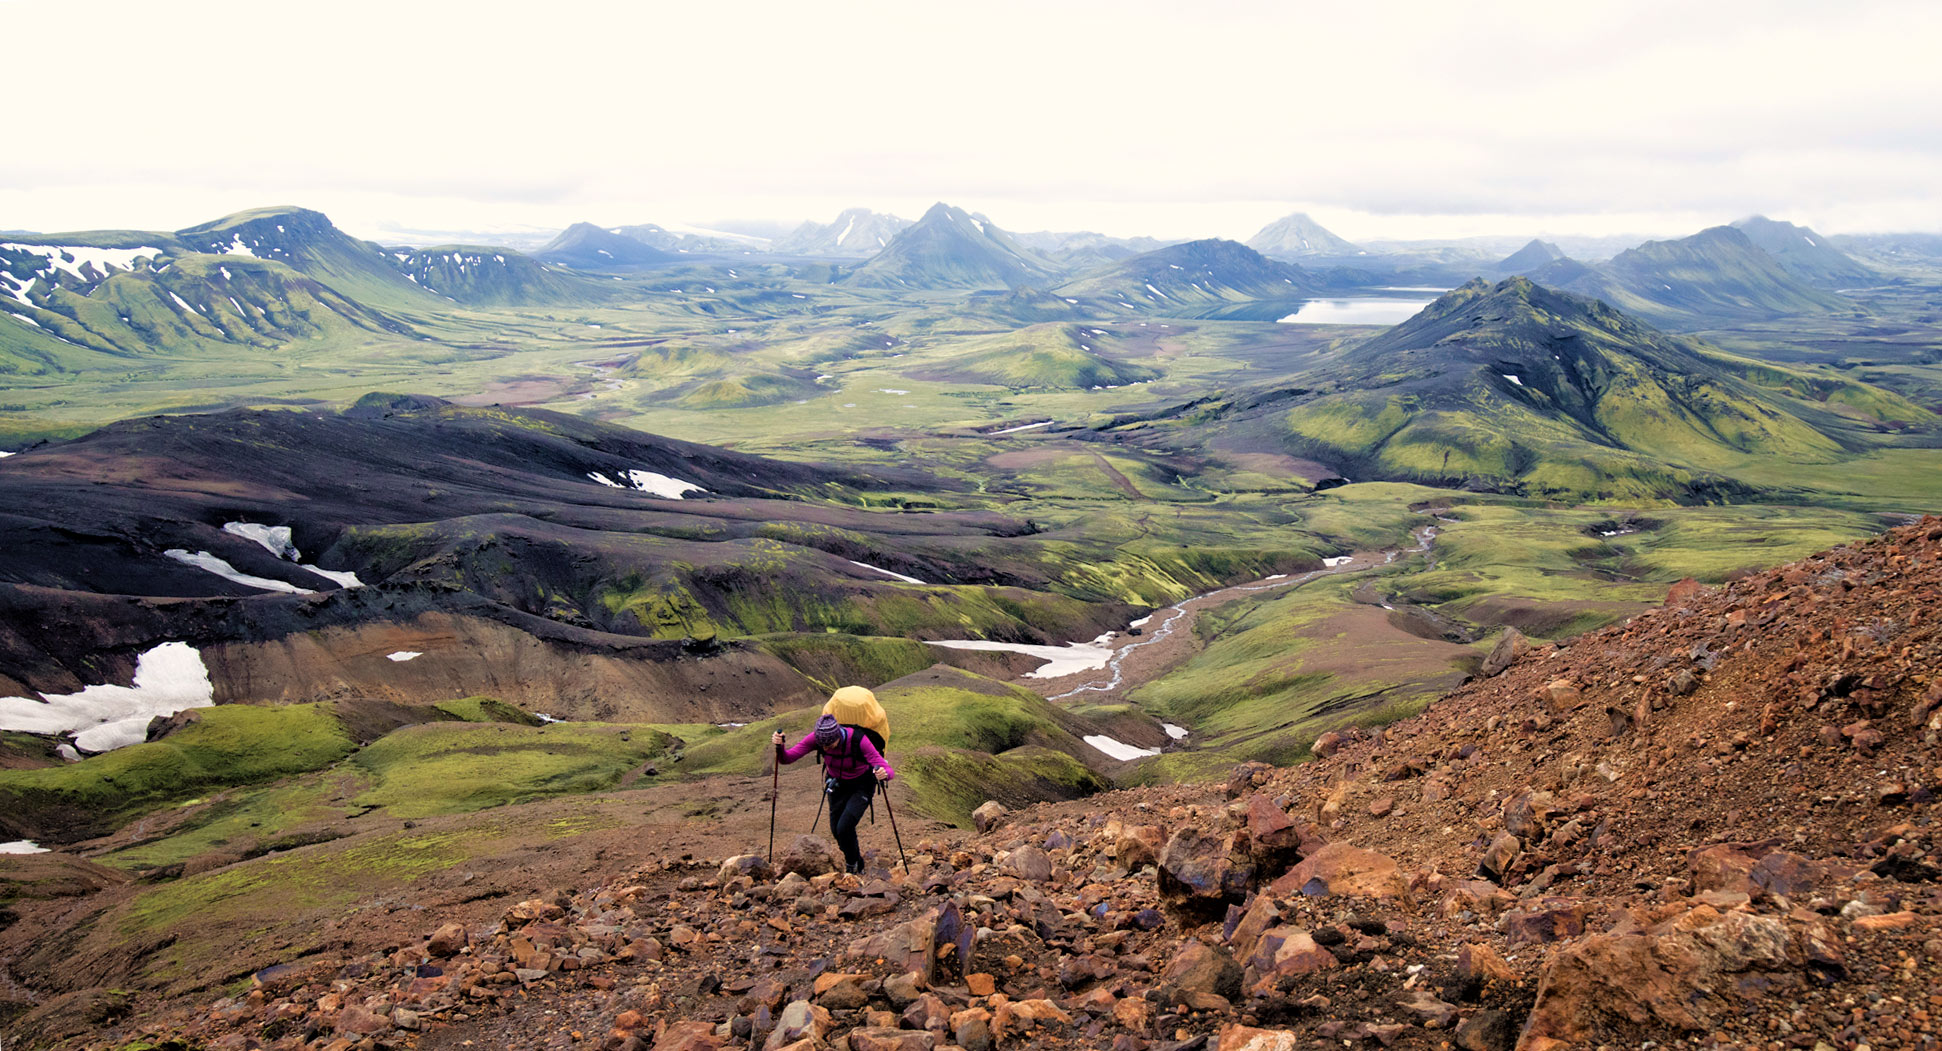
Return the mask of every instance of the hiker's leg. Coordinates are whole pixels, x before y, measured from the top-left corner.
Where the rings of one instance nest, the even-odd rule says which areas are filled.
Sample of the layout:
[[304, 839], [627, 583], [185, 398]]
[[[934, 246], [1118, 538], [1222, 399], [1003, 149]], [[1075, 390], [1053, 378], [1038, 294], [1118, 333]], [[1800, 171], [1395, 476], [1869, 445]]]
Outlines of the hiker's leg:
[[857, 787], [840, 782], [830, 800], [832, 833], [848, 864], [853, 869], [860, 865], [862, 857], [856, 829], [871, 802], [873, 782], [859, 778], [860, 791]]

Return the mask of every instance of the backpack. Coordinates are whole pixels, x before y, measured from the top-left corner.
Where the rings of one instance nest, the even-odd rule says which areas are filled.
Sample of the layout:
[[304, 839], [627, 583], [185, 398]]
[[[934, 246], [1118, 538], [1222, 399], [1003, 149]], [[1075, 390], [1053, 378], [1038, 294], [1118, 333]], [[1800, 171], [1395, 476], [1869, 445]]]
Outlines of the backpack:
[[860, 754], [861, 747], [857, 736], [859, 732], [867, 736], [880, 755], [884, 754], [890, 729], [887, 714], [870, 690], [857, 686], [846, 686], [835, 691], [823, 708], [822, 714], [831, 715], [850, 732], [846, 736], [850, 755]]

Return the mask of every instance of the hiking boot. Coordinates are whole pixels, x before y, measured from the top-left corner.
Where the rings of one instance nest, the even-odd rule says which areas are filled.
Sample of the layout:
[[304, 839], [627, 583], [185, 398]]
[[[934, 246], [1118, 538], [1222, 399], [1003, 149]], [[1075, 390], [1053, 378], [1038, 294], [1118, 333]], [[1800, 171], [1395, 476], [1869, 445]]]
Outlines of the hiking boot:
[[850, 874], [856, 874], [861, 875], [864, 871], [864, 864], [861, 860], [851, 861], [846, 863], [846, 872]]

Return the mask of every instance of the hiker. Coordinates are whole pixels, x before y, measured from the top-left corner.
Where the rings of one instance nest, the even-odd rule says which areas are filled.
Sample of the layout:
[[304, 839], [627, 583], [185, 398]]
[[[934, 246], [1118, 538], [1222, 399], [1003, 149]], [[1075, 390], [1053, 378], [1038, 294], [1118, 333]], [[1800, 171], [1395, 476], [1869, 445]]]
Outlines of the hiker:
[[[772, 738], [780, 764], [792, 763], [813, 751], [820, 753], [825, 771], [824, 790], [828, 796], [831, 831], [845, 858], [847, 873], [862, 873], [863, 860], [856, 829], [874, 797], [877, 782], [893, 779], [896, 775], [862, 726], [841, 724], [835, 715], [823, 714], [811, 732], [785, 750], [786, 736], [778, 730]], [[843, 688], [868, 693], [859, 686]]]

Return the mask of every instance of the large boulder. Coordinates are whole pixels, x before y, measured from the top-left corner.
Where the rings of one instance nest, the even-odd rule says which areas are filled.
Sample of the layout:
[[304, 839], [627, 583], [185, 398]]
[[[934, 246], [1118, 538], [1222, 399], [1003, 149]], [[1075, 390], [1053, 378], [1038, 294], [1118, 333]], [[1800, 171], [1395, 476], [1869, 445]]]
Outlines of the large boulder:
[[1480, 676], [1486, 678], [1500, 674], [1533, 648], [1527, 638], [1514, 627], [1508, 626], [1479, 669]]
[[954, 962], [958, 975], [968, 974], [975, 930], [966, 923], [956, 902], [947, 902], [916, 919], [851, 943], [842, 955], [843, 960], [885, 960], [891, 973], [917, 973], [923, 985], [933, 984], [941, 956]]
[[1248, 990], [1255, 995], [1267, 995], [1272, 993], [1281, 978], [1309, 974], [1338, 966], [1339, 961], [1334, 954], [1317, 943], [1308, 931], [1292, 926], [1279, 926], [1266, 930], [1253, 944], [1253, 951], [1244, 961], [1243, 980]]
[[818, 834], [804, 834], [796, 837], [794, 841], [781, 852], [775, 867], [783, 874], [795, 873], [807, 878], [842, 871], [843, 860], [839, 850], [829, 838]]
[[1646, 1037], [1664, 1042], [1669, 1033], [1706, 1032], [1743, 1010], [1736, 989], [1769, 990], [1791, 978], [1798, 982], [1810, 969], [1837, 973], [1843, 966], [1838, 942], [1816, 922], [1782, 919], [1736, 911], [1722, 913], [1703, 904], [1656, 924], [1579, 938], [1548, 959], [1520, 1046], [1549, 1046], [1543, 1043], [1635, 1045]]
[[1179, 915], [1204, 921], [1221, 917], [1229, 904], [1237, 904], [1244, 900], [1253, 878], [1253, 866], [1244, 860], [1236, 861], [1234, 857], [1234, 834], [1216, 835], [1190, 826], [1177, 831], [1169, 840], [1159, 859], [1158, 882], [1162, 903]]
[[1299, 894], [1314, 896], [1351, 896], [1377, 898], [1399, 898], [1407, 895], [1408, 884], [1395, 861], [1382, 854], [1341, 843], [1328, 843], [1272, 884], [1269, 891], [1283, 897]]
[[971, 815], [974, 827], [980, 833], [988, 832], [1002, 822], [1010, 810], [995, 800], [988, 800], [973, 811]]
[[1051, 858], [1044, 850], [1034, 846], [1026, 845], [1011, 851], [1005, 860], [1004, 867], [1008, 872], [1021, 878], [1035, 882], [1044, 882], [1052, 879], [1053, 865]]
[[1231, 1001], [1239, 998], [1243, 983], [1243, 969], [1233, 956], [1224, 949], [1194, 938], [1185, 942], [1173, 956], [1159, 978], [1157, 986], [1168, 1003], [1185, 1002], [1192, 1004], [1197, 995], [1211, 995], [1223, 997]]
[[1310, 825], [1294, 818], [1265, 795], [1256, 793], [1248, 798], [1243, 827], [1247, 833], [1249, 858], [1260, 872], [1279, 872], [1296, 862], [1307, 852], [1320, 847], [1323, 841]]
[[747, 854], [733, 856], [725, 859], [719, 869], [717, 878], [724, 883], [742, 876], [746, 876], [757, 881], [767, 880], [773, 873], [768, 859], [760, 855]]
[[819, 1046], [829, 1031], [832, 1020], [829, 1011], [806, 1000], [796, 1000], [787, 1005], [776, 1018], [774, 1027], [765, 1044], [766, 1051], [775, 1051], [801, 1040], [808, 1040]]

